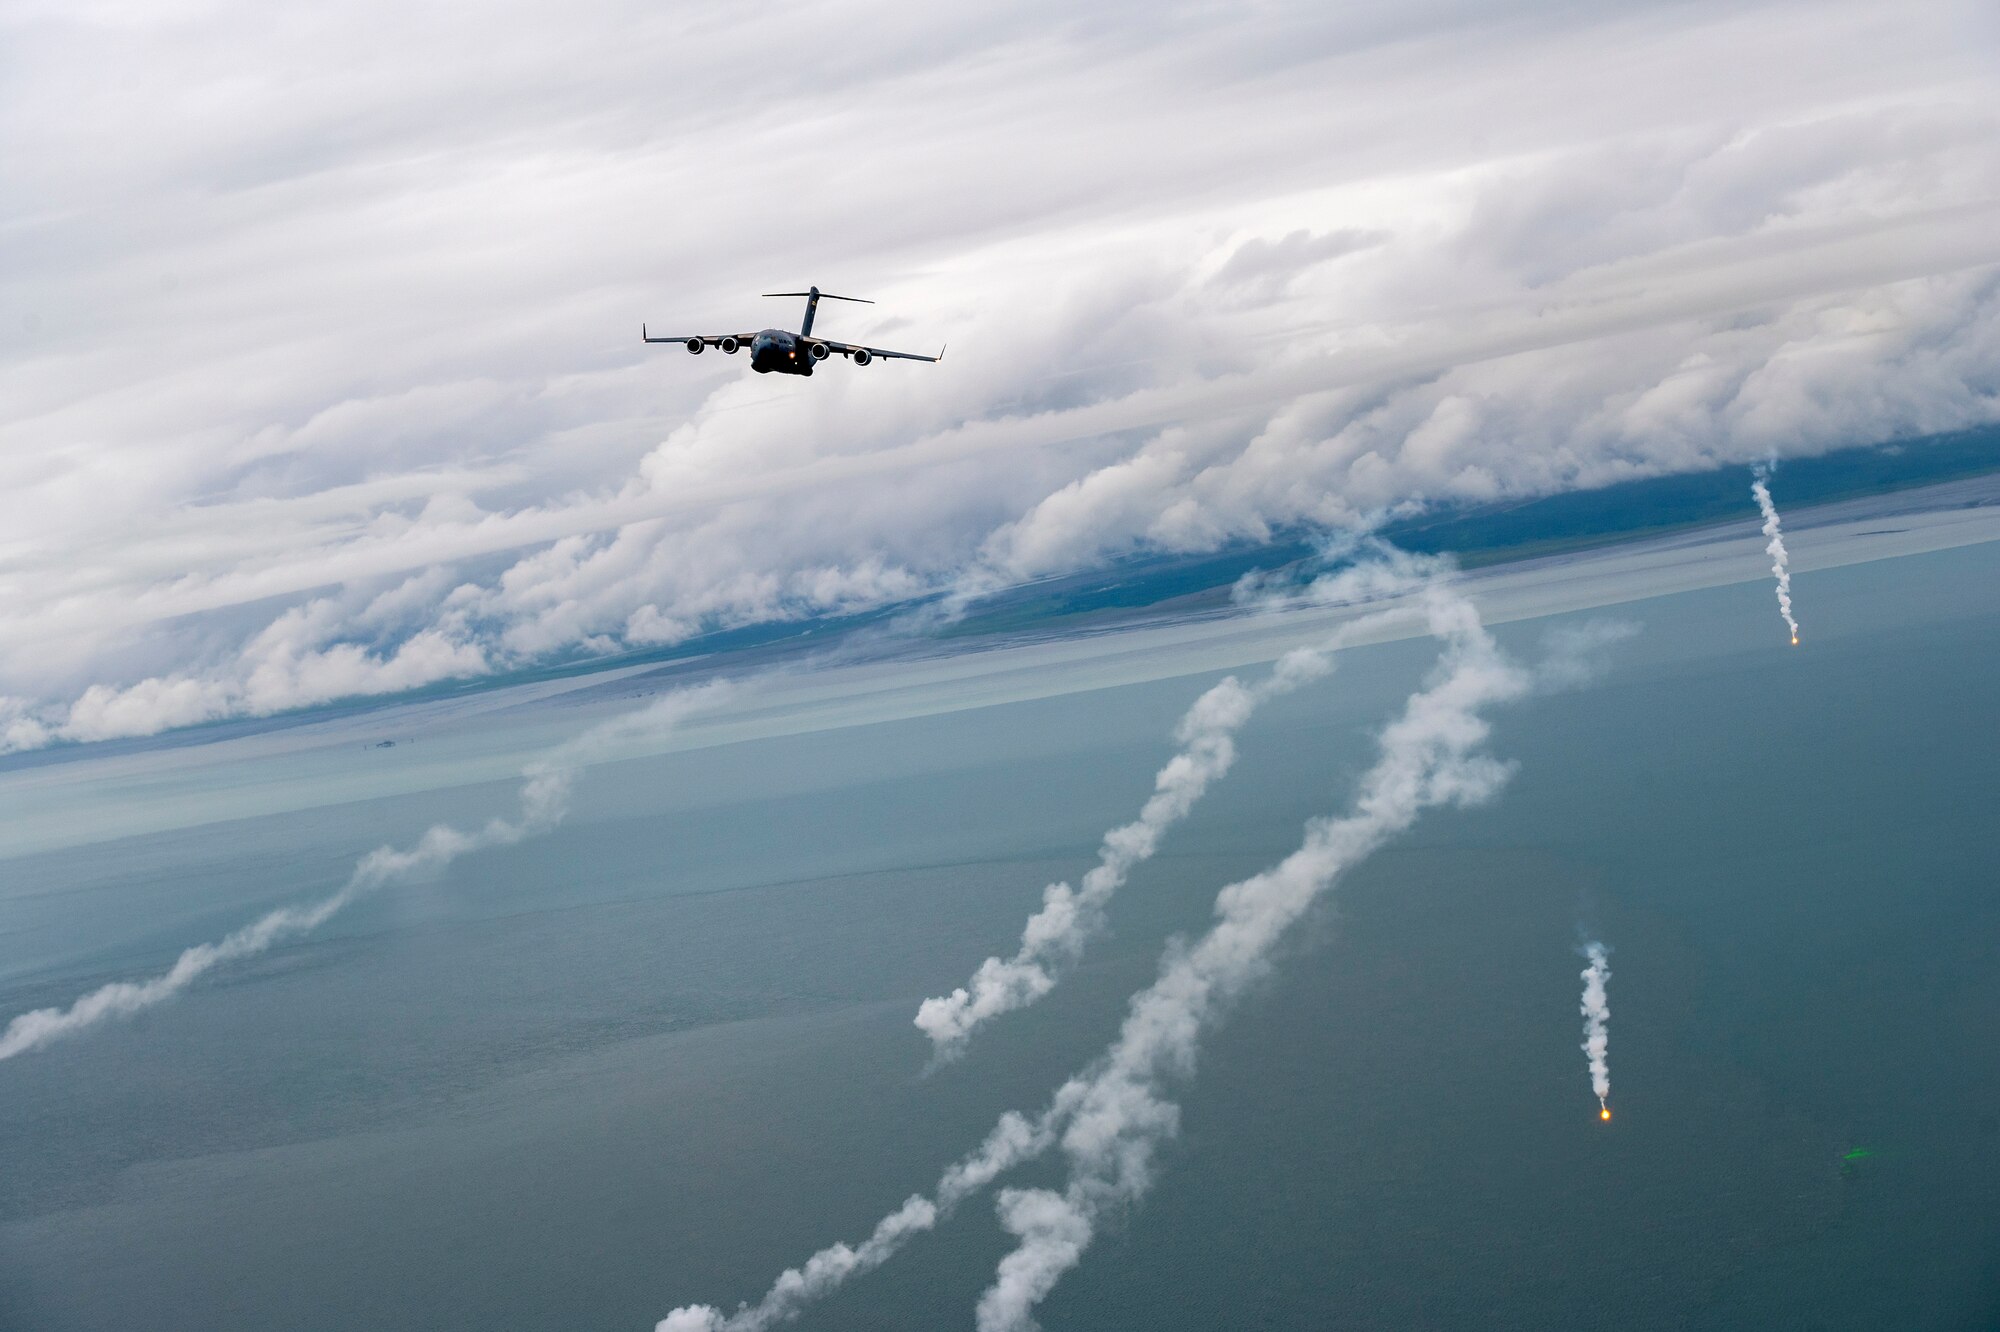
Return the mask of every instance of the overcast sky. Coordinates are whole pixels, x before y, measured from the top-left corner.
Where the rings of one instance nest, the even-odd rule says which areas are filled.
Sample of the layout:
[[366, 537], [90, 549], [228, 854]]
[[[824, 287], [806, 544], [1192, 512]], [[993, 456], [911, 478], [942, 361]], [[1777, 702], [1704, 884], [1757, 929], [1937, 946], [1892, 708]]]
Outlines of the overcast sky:
[[[2000, 418], [2000, 14], [1989, 1], [1368, 0], [1288, 4], [620, 3], [283, 6], [235, 0], [6, 0], [0, 22], [0, 751], [131, 734], [684, 638], [702, 630], [1070, 571], [1134, 549], [1199, 550], [1300, 522], [1347, 524], [1407, 502], [1536, 493], [1948, 429]], [[831, 365], [810, 381], [751, 375], [744, 358], [639, 344], [637, 330], [714, 333], [795, 324], [799, 305], [756, 296], [813, 284], [880, 302], [822, 307], [828, 335], [950, 355], [943, 364]]]

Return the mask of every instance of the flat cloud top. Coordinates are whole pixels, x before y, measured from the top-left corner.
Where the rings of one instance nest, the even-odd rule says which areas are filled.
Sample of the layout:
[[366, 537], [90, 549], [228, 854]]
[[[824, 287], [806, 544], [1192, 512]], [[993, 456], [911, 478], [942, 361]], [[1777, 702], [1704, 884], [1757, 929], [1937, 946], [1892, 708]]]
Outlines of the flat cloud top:
[[[1522, 495], [1971, 425], [2000, 417], [2000, 21], [1981, 3], [1630, 3], [1569, 9], [1456, 2], [1250, 8], [1035, 5], [1001, 14], [879, 3], [677, 11], [617, 2], [446, 11], [371, 4], [317, 12], [215, 3], [14, 7], [0, 121], [10, 180], [0, 226], [0, 750], [147, 732], [682, 638], [720, 626], [848, 610], [1078, 568], [1133, 549], [1199, 550], [1294, 523], [1348, 524], [1408, 502]], [[798, 316], [755, 293], [814, 283], [881, 302], [822, 310], [826, 332], [879, 345], [953, 345], [945, 365], [832, 366], [809, 382], [759, 378], [738, 358], [639, 345], [635, 327], [724, 332]]]

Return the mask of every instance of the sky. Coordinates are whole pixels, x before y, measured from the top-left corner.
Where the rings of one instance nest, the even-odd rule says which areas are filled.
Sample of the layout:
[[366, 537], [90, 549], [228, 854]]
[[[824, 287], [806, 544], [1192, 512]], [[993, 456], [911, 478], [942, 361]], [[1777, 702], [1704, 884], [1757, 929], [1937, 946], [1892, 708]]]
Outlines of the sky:
[[[0, 17], [0, 753], [158, 731], [679, 642], [713, 629], [863, 610], [943, 591], [977, 592], [1145, 551], [1201, 551], [1305, 525], [1353, 527], [1417, 504], [1523, 496], [1920, 435], [2000, 420], [2000, 13], [1989, 2], [1352, 0], [1351, 4], [683, 5], [596, 0], [556, 4], [269, 6], [234, 0], [5, 0]], [[822, 306], [820, 332], [947, 357], [943, 363], [831, 364], [811, 380], [752, 375], [744, 358], [640, 344], [638, 332], [717, 333], [796, 325], [800, 303], [758, 297], [811, 284], [878, 303]]]

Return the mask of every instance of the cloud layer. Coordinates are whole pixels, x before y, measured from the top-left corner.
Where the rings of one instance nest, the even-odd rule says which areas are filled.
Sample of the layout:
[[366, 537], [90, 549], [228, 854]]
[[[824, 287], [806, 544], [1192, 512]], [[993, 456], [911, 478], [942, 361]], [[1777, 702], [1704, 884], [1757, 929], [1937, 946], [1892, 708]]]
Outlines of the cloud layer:
[[[1350, 523], [1410, 502], [1522, 495], [1956, 427], [2000, 417], [2000, 74], [1990, 5], [1629, 2], [1583, 10], [1461, 2], [1234, 8], [1034, 5], [1004, 15], [870, 3], [685, 11], [602, 0], [562, 9], [502, 4], [471, 28], [441, 12], [365, 3], [322, 16], [205, 0], [181, 6], [18, 7], [0, 22], [16, 59], [0, 96], [0, 145], [11, 164], [0, 280], [0, 749], [128, 735], [686, 638], [712, 628], [853, 609], [1079, 568], [1132, 549], [1198, 550], [1298, 523]], [[753, 293], [815, 282], [882, 301], [827, 314], [835, 335], [953, 349], [945, 366], [835, 367], [808, 383], [757, 379], [735, 358], [637, 345], [635, 327], [728, 331], [797, 317]]]

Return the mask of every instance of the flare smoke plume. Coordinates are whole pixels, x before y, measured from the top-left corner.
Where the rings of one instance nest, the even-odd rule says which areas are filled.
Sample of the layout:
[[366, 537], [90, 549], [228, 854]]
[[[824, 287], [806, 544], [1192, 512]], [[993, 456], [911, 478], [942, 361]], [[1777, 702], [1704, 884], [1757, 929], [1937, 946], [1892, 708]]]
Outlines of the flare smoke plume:
[[656, 1332], [760, 1332], [796, 1318], [851, 1277], [876, 1269], [900, 1251], [908, 1241], [950, 1215], [956, 1206], [1014, 1166], [1044, 1154], [1052, 1144], [1062, 1109], [1053, 1106], [1034, 1122], [1014, 1110], [1004, 1113], [979, 1147], [943, 1172], [932, 1197], [914, 1195], [879, 1222], [867, 1240], [855, 1247], [839, 1241], [779, 1276], [761, 1300], [726, 1316], [713, 1306], [695, 1305], [678, 1308], [656, 1324]]
[[1151, 1182], [1153, 1157], [1178, 1128], [1179, 1109], [1162, 1095], [1167, 1080], [1191, 1074], [1202, 1032], [1266, 969], [1277, 941], [1336, 877], [1434, 805], [1482, 801], [1501, 787], [1510, 768], [1475, 752], [1489, 734], [1484, 709], [1527, 692], [1532, 678], [1505, 660], [1469, 602], [1435, 579], [1423, 588], [1420, 609], [1445, 647], [1437, 668], [1380, 737], [1378, 760], [1363, 778], [1351, 812], [1342, 818], [1314, 820], [1300, 849], [1271, 870], [1222, 889], [1216, 903], [1217, 923], [1194, 945], [1170, 944], [1157, 982], [1134, 998], [1119, 1038], [1103, 1056], [1059, 1088], [1039, 1118], [1005, 1114], [980, 1148], [945, 1172], [934, 1199], [914, 1196], [886, 1218], [859, 1248], [837, 1243], [781, 1276], [761, 1300], [728, 1316], [710, 1305], [676, 1308], [655, 1332], [759, 1332], [793, 1317], [851, 1276], [878, 1266], [999, 1174], [1060, 1144], [1071, 1162], [1064, 1191], [1009, 1189], [1000, 1196], [1001, 1222], [1020, 1239], [979, 1304], [981, 1332], [1012, 1332], [1030, 1325], [1032, 1310], [1085, 1251], [1104, 1212], [1142, 1197]]
[[1752, 493], [1763, 516], [1762, 532], [1769, 540], [1765, 551], [1772, 557], [1777, 599], [1782, 617], [1788, 628], [1792, 645], [1799, 643], [1799, 626], [1793, 615], [1788, 564], [1788, 553], [1783, 540], [1780, 519], [1766, 484], [1768, 473], [1767, 469], [1759, 467], [1753, 480]]
[[1071, 1167], [1064, 1189], [1006, 1189], [998, 1200], [1001, 1223], [1019, 1239], [979, 1302], [979, 1332], [1016, 1332], [1032, 1326], [1032, 1311], [1083, 1255], [1103, 1215], [1141, 1199], [1151, 1186], [1155, 1155], [1178, 1130], [1179, 1108], [1163, 1094], [1168, 1081], [1191, 1074], [1202, 1032], [1222, 1016], [1229, 1003], [1268, 968], [1271, 952], [1284, 933], [1337, 878], [1434, 804], [1470, 804], [1488, 798], [1504, 783], [1511, 769], [1475, 751], [1489, 734], [1484, 709], [1528, 692], [1532, 678], [1502, 656], [1470, 602], [1434, 582], [1423, 597], [1432, 631], [1446, 643], [1438, 668], [1381, 737], [1379, 759], [1365, 776], [1351, 813], [1312, 824], [1303, 845], [1276, 868], [1223, 889], [1217, 900], [1218, 923], [1192, 946], [1169, 949], [1158, 980], [1134, 999], [1119, 1038], [1105, 1055], [1058, 1092], [1057, 1103], [1072, 1105], [1060, 1143]]
[[[1263, 680], [1249, 687], [1229, 676], [1199, 697], [1180, 720], [1174, 735], [1182, 747], [1156, 775], [1155, 789], [1137, 819], [1105, 834], [1097, 863], [1074, 890], [1066, 881], [1046, 886], [1041, 909], [1027, 923], [1013, 958], [987, 957], [966, 986], [922, 1003], [914, 1022], [929, 1037], [940, 1060], [961, 1056], [975, 1030], [993, 1017], [1031, 1005], [1048, 993], [1104, 925], [1104, 909], [1135, 867], [1152, 857], [1165, 833], [1190, 812], [1212, 782], [1225, 776], [1235, 761], [1235, 735], [1262, 704], [1332, 672], [1332, 654], [1361, 631], [1409, 608], [1378, 613], [1342, 626], [1322, 643], [1289, 651]], [[1410, 592], [1440, 568], [1437, 562], [1383, 547], [1379, 558], [1318, 580], [1299, 598], [1264, 598], [1267, 606], [1297, 600], [1333, 604], [1377, 600]]]
[[15, 1016], [0, 1036], [0, 1061], [35, 1050], [113, 1019], [128, 1017], [172, 998], [215, 967], [260, 954], [282, 942], [311, 933], [360, 898], [384, 886], [432, 877], [458, 858], [477, 850], [510, 845], [551, 830], [564, 820], [577, 774], [618, 742], [667, 729], [698, 708], [716, 701], [730, 686], [713, 682], [665, 696], [642, 709], [592, 728], [524, 769], [519, 795], [521, 813], [513, 819], [495, 818], [471, 832], [441, 824], [430, 827], [408, 851], [382, 846], [362, 857], [341, 889], [311, 904], [279, 908], [217, 941], [188, 947], [169, 969], [146, 980], [112, 982], [82, 996], [66, 1008], [47, 1007]]
[[1581, 1006], [1585, 1021], [1582, 1047], [1588, 1059], [1593, 1091], [1599, 1100], [1602, 1117], [1609, 1119], [1608, 1099], [1610, 1088], [1608, 1065], [1608, 1007], [1606, 987], [1611, 972], [1607, 964], [1608, 950], [1602, 942], [1592, 941], [1584, 949], [1590, 965], [1580, 974], [1585, 983]]
[[930, 1039], [940, 1060], [960, 1056], [975, 1029], [990, 1018], [1032, 1004], [1055, 986], [1058, 971], [1076, 963], [1088, 939], [1102, 928], [1104, 906], [1137, 865], [1152, 857], [1163, 834], [1190, 811], [1211, 782], [1225, 775], [1235, 760], [1234, 736], [1263, 698], [1290, 689], [1324, 668], [1285, 672], [1284, 663], [1261, 685], [1248, 689], [1231, 675], [1204, 693], [1181, 719], [1175, 734], [1182, 747], [1156, 776], [1154, 792], [1136, 819], [1105, 834], [1098, 864], [1084, 875], [1077, 890], [1064, 881], [1045, 886], [1042, 908], [1028, 920], [1018, 951], [1011, 959], [987, 957], [967, 984], [949, 995], [924, 1000], [914, 1022]]

